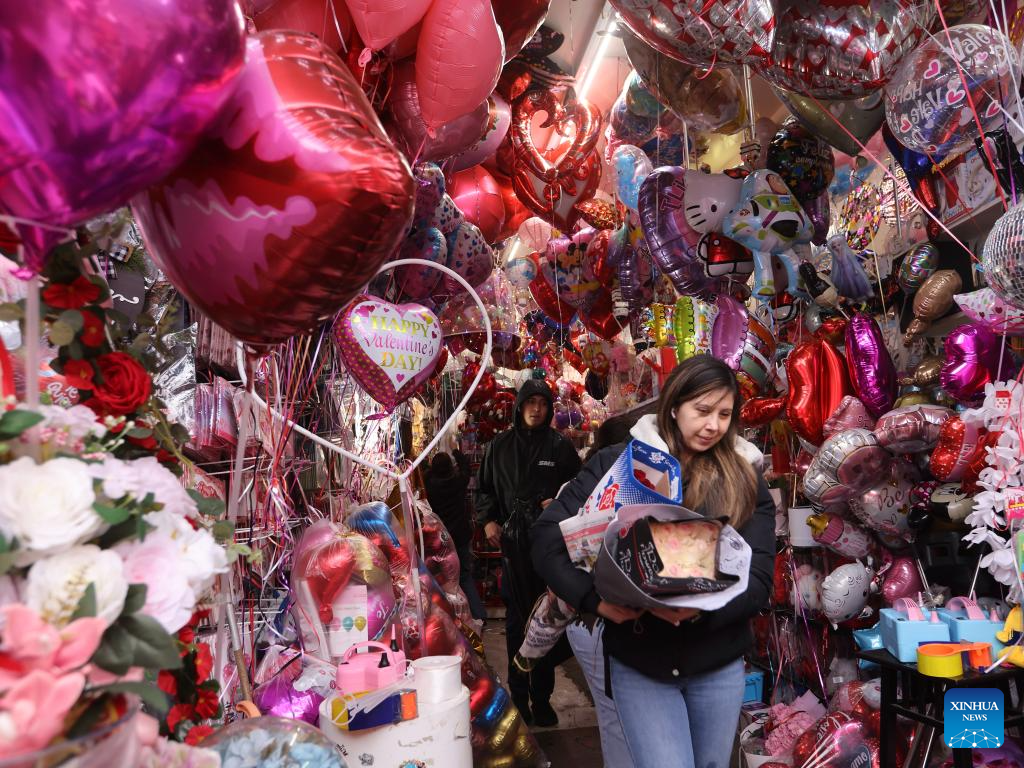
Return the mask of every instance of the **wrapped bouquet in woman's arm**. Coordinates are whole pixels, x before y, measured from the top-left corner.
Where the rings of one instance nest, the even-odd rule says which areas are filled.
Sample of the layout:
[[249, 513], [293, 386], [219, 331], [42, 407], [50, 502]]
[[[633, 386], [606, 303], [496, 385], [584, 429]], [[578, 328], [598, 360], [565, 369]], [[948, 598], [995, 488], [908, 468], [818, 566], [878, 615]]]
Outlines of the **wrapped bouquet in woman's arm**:
[[[634, 439], [621, 451], [607, 470], [600, 474], [600, 468], [607, 465], [610, 449], [601, 452], [585, 466], [574, 486], [588, 474], [599, 478], [589, 494], [582, 502], [563, 491], [553, 505], [579, 504], [577, 514], [564, 517], [558, 523], [571, 562], [580, 571], [589, 573], [597, 560], [606, 530], [622, 506], [632, 504], [680, 504], [682, 497], [682, 481], [679, 463], [672, 455]], [[577, 611], [570, 602], [560, 599], [550, 590], [538, 599], [528, 620], [525, 639], [515, 658], [515, 665], [526, 672], [555, 645]], [[545, 514], [542, 520], [550, 520], [552, 516]]]

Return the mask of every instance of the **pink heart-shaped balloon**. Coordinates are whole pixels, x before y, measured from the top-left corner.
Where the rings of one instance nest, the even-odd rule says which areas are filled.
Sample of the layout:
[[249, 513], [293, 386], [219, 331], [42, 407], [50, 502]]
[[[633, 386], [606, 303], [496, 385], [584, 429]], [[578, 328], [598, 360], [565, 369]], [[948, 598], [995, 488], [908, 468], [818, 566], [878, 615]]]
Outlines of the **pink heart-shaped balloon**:
[[333, 330], [335, 344], [349, 372], [366, 392], [389, 413], [414, 393], [423, 382], [433, 374], [442, 349], [443, 339], [438, 318], [429, 310], [417, 304], [396, 305], [370, 296], [360, 296], [342, 313]]
[[[475, 288], [485, 282], [493, 270], [494, 262], [493, 251], [478, 227], [467, 222], [463, 222], [450, 241], [447, 263], [448, 267], [456, 272]], [[449, 293], [454, 294], [464, 289], [450, 277], [445, 277], [445, 286]]]

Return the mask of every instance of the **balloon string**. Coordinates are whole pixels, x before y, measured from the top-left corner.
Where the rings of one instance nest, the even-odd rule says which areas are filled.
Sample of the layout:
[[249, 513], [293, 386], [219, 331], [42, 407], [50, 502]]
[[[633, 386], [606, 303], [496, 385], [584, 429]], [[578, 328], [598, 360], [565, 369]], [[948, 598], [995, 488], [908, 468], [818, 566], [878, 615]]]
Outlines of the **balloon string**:
[[[702, 10], [697, 13], [697, 18], [704, 28], [713, 43], [715, 36], [714, 31], [710, 25], [703, 17], [703, 12], [712, 4], [712, 0], [708, 0]], [[709, 77], [714, 70], [717, 62], [718, 50], [718, 46], [713, 44], [713, 56], [711, 64], [703, 76], [700, 77], [694, 76], [696, 80], [701, 81]], [[695, 67], [695, 71], [699, 69]]]
[[333, 20], [334, 26], [339, 38], [343, 51], [348, 55], [348, 50], [344, 35], [342, 31], [334, 4], [334, 0], [325, 0], [325, 14], [324, 27], [326, 28], [328, 10], [329, 10]]
[[985, 133], [965, 73], [958, 58], [954, 54], [951, 34], [943, 13], [940, 0], [933, 0], [949, 44], [951, 57], [955, 64], [981, 140], [982, 149], [989, 164], [993, 177], [997, 181], [996, 186], [1000, 199], [1005, 212], [1009, 208], [1005, 196], [999, 183], [995, 163], [985, 138]]
[[873, 162], [881, 168], [885, 174], [892, 179], [900, 190], [916, 202], [927, 216], [935, 222], [955, 242], [978, 263], [981, 263], [974, 251], [965, 244], [917, 197], [906, 182], [901, 183], [897, 176], [855, 135], [816, 98], [812, 95], [807, 96], [818, 106], [820, 110], [829, 116], [837, 126], [853, 140]]

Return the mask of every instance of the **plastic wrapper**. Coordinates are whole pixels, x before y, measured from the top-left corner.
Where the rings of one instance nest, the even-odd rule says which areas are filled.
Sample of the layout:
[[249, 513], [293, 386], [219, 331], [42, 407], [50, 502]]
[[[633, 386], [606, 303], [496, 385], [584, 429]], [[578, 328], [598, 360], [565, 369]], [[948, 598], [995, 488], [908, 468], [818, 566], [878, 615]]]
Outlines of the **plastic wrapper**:
[[[560, 526], [571, 559], [576, 566], [588, 571], [592, 569], [598, 557], [606, 530], [620, 508], [628, 504], [680, 503], [682, 499], [681, 470], [677, 460], [669, 454], [634, 439], [601, 479], [577, 515], [561, 522]], [[545, 592], [534, 602], [526, 627], [524, 641], [515, 657], [515, 664], [526, 672], [553, 648], [576, 613], [571, 606], [550, 592]]]
[[306, 653], [325, 661], [339, 662], [349, 647], [358, 642], [386, 638], [396, 615], [397, 608], [388, 561], [383, 552], [364, 536], [350, 532], [325, 519], [307, 528], [296, 545], [291, 580], [295, 601], [295, 614]]
[[160, 365], [160, 372], [153, 376], [154, 392], [167, 406], [167, 415], [170, 421], [183, 425], [193, 435], [196, 422], [196, 338], [197, 326], [194, 324], [185, 330], [165, 335], [161, 341], [168, 354]]
[[317, 728], [300, 721], [275, 717], [261, 717], [236, 721], [222, 728], [204, 741], [203, 747], [215, 751], [220, 755], [222, 768], [246, 768], [257, 765], [267, 768], [348, 768], [337, 747]]
[[752, 552], [749, 545], [730, 525], [723, 525], [719, 537], [716, 563], [717, 581], [730, 581], [730, 585], [716, 591], [654, 596], [640, 587], [629, 571], [636, 559], [623, 560], [619, 558], [620, 534], [641, 519], [648, 518], [664, 522], [703, 519], [699, 514], [681, 507], [664, 504], [626, 505], [619, 510], [615, 520], [609, 525], [604, 534], [604, 543], [595, 567], [595, 586], [602, 598], [616, 604], [639, 608], [689, 608], [705, 611], [717, 610], [747, 590]]

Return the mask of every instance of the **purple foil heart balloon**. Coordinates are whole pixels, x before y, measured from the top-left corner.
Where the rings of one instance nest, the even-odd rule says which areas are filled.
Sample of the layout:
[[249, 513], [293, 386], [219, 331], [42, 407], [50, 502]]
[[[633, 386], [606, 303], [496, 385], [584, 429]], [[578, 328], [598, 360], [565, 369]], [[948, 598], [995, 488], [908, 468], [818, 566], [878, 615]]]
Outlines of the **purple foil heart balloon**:
[[655, 170], [641, 185], [638, 197], [639, 213], [645, 239], [651, 254], [661, 271], [667, 275], [680, 294], [707, 297], [716, 282], [705, 274], [703, 264], [696, 253], [700, 235], [687, 221], [685, 203], [686, 182], [684, 169], [679, 167], [664, 167]]
[[[237, 4], [231, 0], [99, 0], [70, 3], [57, 0], [0, 3], [0, 111], [5, 117], [0, 123], [0, 212], [60, 227], [72, 226], [127, 202], [130, 197], [160, 180], [183, 161], [231, 93], [245, 56], [244, 22]], [[44, 253], [28, 254], [31, 266], [40, 267]], [[29, 240], [44, 241], [31, 234]]]

